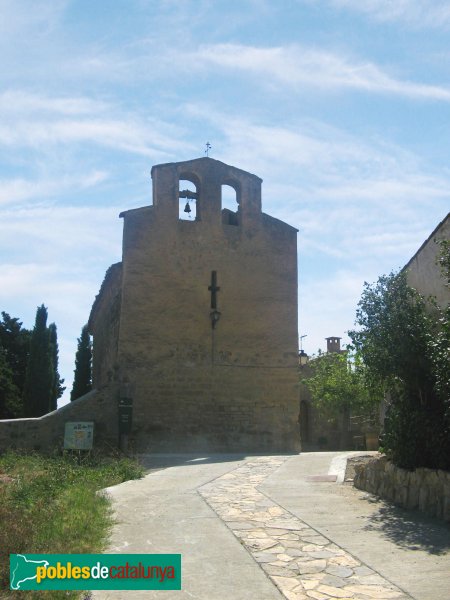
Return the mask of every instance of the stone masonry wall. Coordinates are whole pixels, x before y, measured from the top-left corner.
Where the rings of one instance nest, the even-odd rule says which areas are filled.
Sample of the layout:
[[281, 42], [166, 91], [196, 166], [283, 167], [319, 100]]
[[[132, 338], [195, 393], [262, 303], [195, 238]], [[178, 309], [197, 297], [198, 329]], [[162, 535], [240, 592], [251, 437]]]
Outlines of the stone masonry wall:
[[0, 452], [10, 449], [32, 450], [50, 452], [63, 447], [65, 423], [69, 421], [94, 421], [94, 446], [111, 446], [117, 449], [118, 429], [117, 401], [113, 402], [115, 395], [113, 386], [109, 386], [99, 390], [93, 390], [80, 398], [51, 413], [38, 418], [0, 420]]
[[122, 267], [121, 263], [116, 263], [109, 268], [106, 274], [99, 293], [94, 303], [88, 325], [90, 332], [93, 336], [93, 353], [95, 357], [93, 364], [93, 380], [95, 387], [99, 388], [107, 384], [117, 377], [116, 371], [120, 320], [120, 311], [121, 289]]
[[[123, 212], [124, 224], [121, 300], [117, 371], [122, 382], [127, 384], [133, 403], [132, 444], [141, 451], [294, 451], [299, 449], [298, 415], [299, 411], [297, 364], [298, 359], [297, 296], [297, 229], [261, 212], [261, 179], [211, 159], [199, 160], [153, 167], [154, 206]], [[178, 220], [179, 178], [195, 182], [198, 194], [197, 209], [200, 219], [189, 221]], [[221, 206], [221, 184], [233, 184], [237, 192], [236, 225], [224, 222]], [[213, 270], [217, 276], [217, 307], [220, 317], [214, 329], [211, 324], [211, 279]], [[95, 328], [101, 329], [101, 311], [92, 318], [95, 345]]]
[[413, 471], [408, 471], [395, 466], [384, 456], [370, 461], [364, 465], [357, 465], [354, 481], [355, 487], [377, 495], [383, 498], [410, 509], [418, 509], [430, 515], [438, 517], [450, 522], [450, 472], [420, 468]]
[[192, 451], [284, 451], [288, 448], [295, 449], [298, 436], [298, 406], [290, 401], [297, 385], [296, 369], [274, 369], [269, 374], [260, 369], [234, 367], [187, 367], [174, 364], [171, 372], [166, 364], [163, 373], [157, 369], [141, 369], [139, 373], [129, 378], [138, 381], [133, 394], [135, 398], [131, 444], [141, 452]]

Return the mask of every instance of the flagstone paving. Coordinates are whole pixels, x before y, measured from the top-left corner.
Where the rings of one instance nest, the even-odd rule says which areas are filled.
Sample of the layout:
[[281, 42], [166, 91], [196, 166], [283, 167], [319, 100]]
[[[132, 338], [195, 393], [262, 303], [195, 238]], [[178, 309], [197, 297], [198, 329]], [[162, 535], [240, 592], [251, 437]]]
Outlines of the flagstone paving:
[[335, 544], [297, 517], [290, 513], [258, 490], [259, 485], [286, 461], [288, 457], [257, 457], [198, 489], [201, 496], [240, 541], [271, 580], [288, 600], [328, 600], [333, 597], [345, 600], [407, 600], [411, 597], [353, 556]]

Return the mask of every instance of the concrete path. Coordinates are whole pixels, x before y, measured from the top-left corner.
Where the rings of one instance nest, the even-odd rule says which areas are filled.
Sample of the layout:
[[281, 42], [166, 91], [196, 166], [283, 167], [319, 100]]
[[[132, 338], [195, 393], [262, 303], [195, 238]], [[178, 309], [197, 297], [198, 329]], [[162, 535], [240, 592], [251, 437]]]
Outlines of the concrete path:
[[441, 522], [385, 504], [347, 484], [342, 484], [346, 456], [353, 453], [307, 453], [296, 456], [248, 457], [237, 455], [214, 455], [209, 457], [179, 456], [146, 456], [146, 466], [154, 470], [142, 480], [129, 482], [107, 489], [113, 499], [117, 522], [112, 534], [109, 553], [182, 553], [182, 590], [177, 592], [146, 591], [138, 592], [96, 592], [93, 597], [103, 600], [117, 598], [149, 598], [219, 600], [318, 600], [334, 598], [362, 600], [381, 599], [450, 600], [450, 528]]

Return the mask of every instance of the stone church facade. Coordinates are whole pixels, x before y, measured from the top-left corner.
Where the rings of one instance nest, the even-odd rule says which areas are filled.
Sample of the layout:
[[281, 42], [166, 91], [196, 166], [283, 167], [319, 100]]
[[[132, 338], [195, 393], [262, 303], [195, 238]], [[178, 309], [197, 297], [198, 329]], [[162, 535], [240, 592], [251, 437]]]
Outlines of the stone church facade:
[[[108, 414], [120, 399], [132, 404], [132, 424], [128, 440], [138, 451], [299, 451], [299, 430], [297, 302], [297, 229], [261, 211], [261, 178], [207, 157], [185, 162], [157, 165], [152, 168], [153, 205], [124, 212], [123, 261], [110, 267], [91, 311], [89, 326], [94, 342], [93, 385], [109, 399]], [[235, 190], [236, 211], [221, 207], [223, 185]], [[186, 201], [186, 210], [196, 214], [190, 221], [179, 219], [180, 202]]]
[[441, 221], [408, 262], [403, 269], [406, 273], [408, 285], [414, 288], [421, 294], [426, 297], [433, 296], [439, 305], [444, 309], [450, 302], [450, 291], [442, 274], [438, 259], [440, 248], [438, 242], [441, 240], [450, 240], [450, 213], [448, 213], [442, 221]]

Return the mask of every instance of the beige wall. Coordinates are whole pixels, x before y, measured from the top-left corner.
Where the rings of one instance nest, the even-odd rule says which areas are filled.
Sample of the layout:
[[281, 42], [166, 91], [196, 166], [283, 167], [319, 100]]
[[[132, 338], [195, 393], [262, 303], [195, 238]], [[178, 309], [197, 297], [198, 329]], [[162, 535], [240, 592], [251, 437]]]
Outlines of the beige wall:
[[93, 383], [96, 388], [100, 388], [117, 378], [115, 371], [117, 367], [118, 339], [119, 335], [121, 293], [122, 269], [122, 263], [116, 263], [109, 268], [106, 274], [99, 293], [95, 300], [88, 324], [90, 332], [93, 336], [93, 378]]
[[450, 301], [450, 291], [441, 275], [440, 267], [435, 263], [439, 252], [439, 247], [434, 240], [437, 239], [450, 239], [450, 213], [439, 225], [405, 267], [408, 284], [424, 296], [435, 296], [437, 301], [441, 307], [445, 307]]
[[13, 449], [20, 449], [42, 451], [52, 451], [63, 447], [65, 423], [69, 421], [94, 421], [94, 446], [103, 446], [117, 448], [118, 442], [118, 418], [117, 413], [118, 391], [110, 386], [99, 390], [94, 390], [58, 410], [38, 418], [0, 420], [0, 450]]
[[[298, 448], [297, 327], [297, 273], [296, 230], [288, 225], [261, 213], [261, 179], [213, 160], [205, 159], [159, 166], [152, 169], [154, 206], [123, 213], [124, 221], [122, 290], [118, 359], [121, 379], [129, 381], [134, 403], [134, 440], [141, 449], [285, 450]], [[178, 219], [178, 179], [189, 179], [197, 184], [200, 220], [189, 222]], [[231, 183], [239, 192], [238, 226], [222, 223], [221, 183]], [[210, 286], [212, 270], [217, 272], [220, 319], [215, 329], [211, 327]]]

